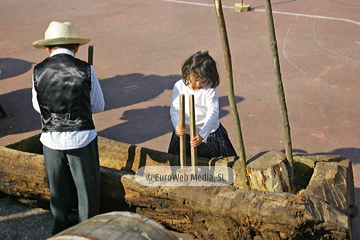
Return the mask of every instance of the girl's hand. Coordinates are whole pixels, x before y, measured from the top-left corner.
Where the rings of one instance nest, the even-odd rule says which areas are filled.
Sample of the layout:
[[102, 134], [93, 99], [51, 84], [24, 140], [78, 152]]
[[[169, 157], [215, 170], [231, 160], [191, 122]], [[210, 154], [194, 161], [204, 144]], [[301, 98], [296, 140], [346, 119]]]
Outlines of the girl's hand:
[[203, 141], [203, 139], [200, 135], [196, 135], [193, 139], [190, 140], [190, 144], [192, 147], [196, 147], [200, 145]]
[[177, 135], [182, 136], [185, 134], [185, 128], [183, 127], [179, 124], [177, 125], [175, 130]]

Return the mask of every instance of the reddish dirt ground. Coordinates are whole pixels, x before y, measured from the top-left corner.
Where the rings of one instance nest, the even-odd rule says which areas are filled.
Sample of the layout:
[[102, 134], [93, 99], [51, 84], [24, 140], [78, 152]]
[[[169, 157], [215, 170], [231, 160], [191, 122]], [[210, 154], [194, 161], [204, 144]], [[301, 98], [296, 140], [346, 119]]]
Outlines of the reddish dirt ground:
[[[94, 46], [94, 63], [106, 100], [106, 110], [93, 116], [100, 136], [166, 152], [173, 127], [170, 123], [169, 108], [173, 84], [180, 78], [182, 61], [198, 50], [208, 50], [217, 61], [222, 82], [218, 88], [221, 108], [220, 115], [222, 123], [228, 131], [232, 142], [236, 145], [232, 116], [227, 99], [224, 59], [213, 1], [203, 0], [170, 1], [154, 0], [112, 0], [100, 1], [90, 0], [76, 1], [2, 0], [0, 4], [1, 11], [0, 66], [2, 77], [0, 81], [0, 102], [11, 117], [0, 119], [0, 145], [4, 146], [40, 132], [40, 120], [31, 103], [31, 75], [33, 66], [47, 57], [46, 51], [32, 48], [32, 42], [43, 38], [45, 30], [51, 21], [72, 22], [78, 29], [79, 36], [92, 38], [90, 44]], [[281, 69], [286, 95], [294, 151], [312, 154], [334, 154], [352, 158], [357, 206], [360, 206], [360, 88], [358, 81], [360, 74], [360, 4], [358, 0], [308, 0], [304, 1], [290, 0], [276, 0], [272, 4]], [[251, 6], [253, 11], [244, 13], [235, 12], [232, 7], [237, 1], [223, 0], [224, 12], [231, 50], [236, 96], [247, 156], [251, 156], [262, 151], [284, 149], [280, 110], [276, 93], [264, 2], [259, 0], [243, 1]], [[360, 216], [354, 219], [353, 230], [354, 239], [360, 239]], [[82, 59], [87, 60], [87, 44], [76, 55]]]

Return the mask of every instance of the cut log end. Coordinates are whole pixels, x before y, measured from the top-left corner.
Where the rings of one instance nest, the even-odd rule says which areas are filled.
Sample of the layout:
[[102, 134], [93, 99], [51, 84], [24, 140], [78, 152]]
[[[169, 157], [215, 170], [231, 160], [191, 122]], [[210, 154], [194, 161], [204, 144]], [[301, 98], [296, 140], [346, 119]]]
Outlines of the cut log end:
[[130, 212], [112, 212], [106, 214], [98, 215], [63, 231], [48, 240], [60, 240], [77, 239], [81, 240], [92, 239], [129, 239], [138, 240], [147, 239], [170, 240], [177, 240], [178, 238], [158, 223], [146, 217]]
[[250, 189], [257, 189], [262, 191], [279, 192], [284, 192], [290, 191], [290, 183], [289, 179], [288, 172], [285, 162], [286, 159], [284, 154], [282, 152], [274, 151], [269, 151], [260, 153], [251, 158], [247, 161], [246, 170]]

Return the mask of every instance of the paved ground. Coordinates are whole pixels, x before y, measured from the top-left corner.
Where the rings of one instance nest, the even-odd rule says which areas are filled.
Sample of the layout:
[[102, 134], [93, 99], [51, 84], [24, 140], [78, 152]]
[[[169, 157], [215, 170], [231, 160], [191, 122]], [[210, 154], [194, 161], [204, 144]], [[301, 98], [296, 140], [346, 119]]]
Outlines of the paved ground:
[[[78, 27], [79, 35], [92, 38], [91, 43], [94, 47], [94, 63], [106, 98], [106, 108], [104, 112], [95, 115], [96, 126], [100, 136], [166, 152], [172, 129], [168, 115], [172, 86], [180, 77], [180, 67], [185, 58], [199, 50], [207, 50], [217, 60], [222, 82], [218, 89], [221, 103], [221, 121], [228, 130], [232, 141], [236, 144], [232, 117], [227, 101], [223, 55], [215, 11], [210, 0], [169, 1], [155, 0], [117, 0], [47, 1], [1, 0], [0, 31], [0, 68], [2, 72], [0, 83], [0, 102], [12, 117], [0, 119], [0, 145], [4, 146], [39, 132], [40, 125], [39, 116], [31, 107], [31, 68], [47, 56], [46, 52], [32, 48], [32, 42], [43, 38], [44, 32], [51, 21], [71, 21]], [[352, 159], [353, 163], [357, 202], [360, 207], [360, 110], [360, 87], [358, 83], [360, 72], [360, 4], [358, 0], [303, 0], [272, 0], [281, 67], [288, 107], [293, 145], [294, 150], [314, 154], [338, 154]], [[253, 11], [245, 13], [233, 12], [232, 5], [238, 1], [224, 0], [223, 3], [233, 62], [235, 87], [247, 155], [252, 155], [265, 150], [280, 150], [284, 149], [280, 114], [273, 74], [264, 2], [259, 0], [243, 1], [252, 6]], [[360, 216], [354, 220], [354, 239], [360, 239]], [[77, 57], [87, 60], [87, 47], [82, 47]]]

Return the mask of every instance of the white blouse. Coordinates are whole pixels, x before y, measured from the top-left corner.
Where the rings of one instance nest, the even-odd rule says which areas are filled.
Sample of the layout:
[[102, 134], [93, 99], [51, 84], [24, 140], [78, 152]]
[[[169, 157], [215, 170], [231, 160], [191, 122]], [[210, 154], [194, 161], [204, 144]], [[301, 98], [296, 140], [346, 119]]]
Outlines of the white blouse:
[[210, 133], [216, 131], [220, 124], [219, 117], [219, 105], [218, 94], [216, 88], [211, 88], [211, 84], [208, 84], [197, 91], [194, 91], [184, 84], [183, 80], [180, 80], [175, 83], [173, 90], [172, 97], [172, 103], [170, 109], [171, 120], [175, 129], [180, 122], [180, 94], [185, 94], [185, 115], [186, 133], [189, 134], [190, 132], [190, 120], [189, 99], [189, 95], [194, 94], [195, 114], [196, 130], [196, 134], [198, 134], [206, 141]]

